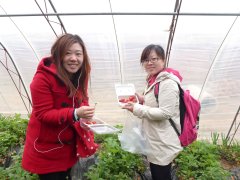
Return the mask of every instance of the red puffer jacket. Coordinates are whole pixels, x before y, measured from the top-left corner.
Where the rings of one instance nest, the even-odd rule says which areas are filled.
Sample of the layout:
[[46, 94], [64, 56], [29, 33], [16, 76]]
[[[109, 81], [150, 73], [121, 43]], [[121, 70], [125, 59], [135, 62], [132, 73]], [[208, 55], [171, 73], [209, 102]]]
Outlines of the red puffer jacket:
[[[67, 94], [67, 88], [57, 76], [56, 69], [50, 58], [45, 58], [40, 63], [35, 74], [30, 86], [33, 105], [32, 112], [26, 134], [26, 138], [22, 162], [22, 167], [27, 171], [38, 174], [43, 174], [52, 172], [65, 171], [73, 166], [78, 161], [78, 156], [82, 157], [86, 157], [95, 153], [97, 146], [94, 142], [92, 133], [81, 128], [80, 126], [74, 125], [73, 116], [73, 101], [76, 107], [83, 105], [88, 105], [88, 102], [83, 100], [79, 97], [69, 98]], [[88, 136], [87, 140], [80, 135]], [[86, 141], [90, 139], [90, 142]]]

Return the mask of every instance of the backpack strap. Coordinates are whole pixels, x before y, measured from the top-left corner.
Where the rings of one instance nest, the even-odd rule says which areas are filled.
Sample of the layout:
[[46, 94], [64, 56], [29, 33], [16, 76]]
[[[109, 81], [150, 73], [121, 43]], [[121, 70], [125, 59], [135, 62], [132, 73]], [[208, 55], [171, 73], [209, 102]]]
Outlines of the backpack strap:
[[[159, 103], [158, 100], [159, 88], [160, 82], [159, 82], [155, 84], [154, 87], [154, 93], [157, 103]], [[174, 129], [177, 135], [180, 136], [180, 133], [177, 128], [172, 119], [170, 117], [169, 121], [171, 125]], [[181, 88], [179, 84], [177, 82], [180, 92], [181, 90]]]
[[154, 94], [157, 102], [158, 104], [158, 100], [159, 86], [160, 82], [159, 82], [155, 84], [154, 87]]
[[174, 129], [177, 135], [180, 136], [180, 133], [174, 123], [172, 119], [170, 117], [169, 121], [171, 125]]

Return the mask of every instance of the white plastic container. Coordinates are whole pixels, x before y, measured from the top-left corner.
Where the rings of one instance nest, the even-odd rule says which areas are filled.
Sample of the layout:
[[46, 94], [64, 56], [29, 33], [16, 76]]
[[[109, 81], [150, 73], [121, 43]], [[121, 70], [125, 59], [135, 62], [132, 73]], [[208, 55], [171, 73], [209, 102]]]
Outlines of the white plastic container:
[[97, 134], [111, 134], [116, 133], [120, 130], [108, 124], [96, 124], [94, 125], [90, 125], [90, 130]]
[[95, 117], [91, 120], [88, 120], [82, 119], [81, 126], [86, 127], [87, 127], [92, 131], [97, 134], [111, 134], [115, 133], [119, 131], [120, 130], [106, 123], [100, 119]]
[[139, 103], [137, 96], [135, 94], [135, 88], [134, 84], [128, 83], [130, 84], [122, 84], [118, 83], [116, 84], [115, 85], [115, 89], [117, 97], [117, 101], [120, 106], [124, 106], [126, 103], [130, 102]]

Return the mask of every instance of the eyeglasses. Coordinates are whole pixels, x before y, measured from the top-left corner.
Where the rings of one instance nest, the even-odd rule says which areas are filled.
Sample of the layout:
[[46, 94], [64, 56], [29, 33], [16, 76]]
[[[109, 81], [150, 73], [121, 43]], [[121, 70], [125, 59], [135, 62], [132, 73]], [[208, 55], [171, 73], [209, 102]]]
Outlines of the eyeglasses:
[[148, 64], [146, 63], [152, 62], [150, 63], [154, 63], [160, 59], [161, 58], [156, 57], [154, 58], [148, 58], [143, 60], [143, 63]]

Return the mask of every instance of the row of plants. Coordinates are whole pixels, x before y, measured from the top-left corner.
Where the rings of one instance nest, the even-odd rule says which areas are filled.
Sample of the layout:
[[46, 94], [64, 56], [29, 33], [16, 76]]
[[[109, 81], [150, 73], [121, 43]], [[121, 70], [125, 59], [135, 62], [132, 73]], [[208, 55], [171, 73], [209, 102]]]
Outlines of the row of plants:
[[33, 180], [38, 179], [38, 176], [34, 174], [31, 174], [23, 170], [21, 166], [22, 154], [25, 136], [26, 128], [28, 123], [28, 119], [26, 119], [22, 118], [20, 114], [17, 114], [13, 116], [4, 116], [0, 114], [0, 179], [15, 180], [17, 179], [22, 180]]
[[231, 174], [230, 169], [238, 167], [240, 171], [240, 146], [239, 142], [235, 141], [230, 146], [229, 139], [221, 133], [221, 139], [219, 139], [220, 134], [216, 133], [212, 133], [212, 137], [210, 142], [206, 140], [196, 141], [192, 144], [183, 150], [175, 160], [177, 171], [177, 175], [180, 180], [190, 179], [195, 180], [193, 179], [202, 180], [228, 180], [226, 179], [236, 180], [240, 178], [235, 176], [236, 175]]
[[[218, 133], [213, 133], [211, 141], [203, 140], [196, 141], [192, 144], [184, 149], [174, 161], [176, 172], [175, 176], [180, 180], [228, 180], [226, 179], [236, 180], [240, 178], [235, 176], [231, 174], [230, 169], [226, 169], [223, 163], [228, 164], [228, 167], [240, 167], [240, 144], [236, 141], [229, 145], [229, 139], [224, 136], [224, 134], [221, 134], [221, 140]], [[144, 164], [143, 157], [135, 154], [135, 157], [131, 156], [134, 154], [122, 150], [120, 144], [118, 140], [117, 135], [109, 135], [105, 136], [96, 136], [96, 140], [100, 142], [102, 146], [99, 152], [98, 157], [98, 162], [90, 168], [88, 172], [85, 174], [87, 178], [91, 180], [104, 179], [119, 179], [123, 180], [128, 179], [139, 179], [139, 176], [136, 176], [136, 172], [141, 178], [147, 168], [147, 164]], [[127, 169], [131, 169], [133, 171], [127, 171]], [[100, 141], [97, 139], [100, 138]]]
[[[238, 142], [234, 142], [230, 145], [228, 140], [222, 133], [221, 136], [217, 133], [213, 133], [211, 141], [201, 140], [195, 142], [183, 150], [175, 160], [174, 165], [175, 163], [176, 175], [179, 180], [216, 180], [237, 179], [232, 176], [230, 172], [230, 168], [226, 168], [224, 165], [228, 164], [228, 167], [240, 167], [240, 145]], [[96, 163], [90, 167], [84, 175], [85, 179], [92, 180], [106, 180], [104, 179], [113, 180], [118, 179], [123, 180], [140, 179], [144, 179], [142, 176], [148, 167], [144, 157], [140, 155], [127, 152], [121, 149], [120, 143], [118, 139], [118, 134], [113, 134], [109, 135], [95, 135], [95, 141], [100, 144], [100, 148], [96, 155]], [[29, 120], [21, 118], [19, 114], [7, 117], [0, 115], [0, 179], [19, 179], [38, 180], [38, 175], [28, 173], [21, 168], [21, 160], [24, 143], [26, 127]], [[121, 129], [123, 126], [115, 126]]]
[[[141, 156], [127, 152], [122, 150], [119, 142], [117, 134], [111, 135], [95, 135], [95, 141], [100, 144], [101, 148], [96, 155], [97, 157], [97, 164], [90, 168], [88, 172], [85, 175], [86, 179], [93, 180], [110, 179], [119, 179], [124, 180], [131, 179], [135, 174], [143, 172], [145, 167]], [[25, 136], [28, 120], [22, 118], [18, 113], [14, 116], [10, 116], [6, 117], [2, 115], [0, 115], [0, 169], [0, 179], [4, 179], [11, 180], [20, 179], [35, 180], [39, 179], [37, 175], [29, 173], [21, 168], [21, 163]], [[121, 126], [116, 126], [117, 128], [121, 128]]]
[[[143, 173], [145, 172], [146, 168], [143, 157], [140, 155], [127, 152], [121, 149], [121, 146], [117, 134], [112, 134], [110, 135], [96, 135], [95, 137], [95, 141], [100, 144], [100, 150], [98, 151], [97, 158], [97, 163], [89, 168], [89, 172], [85, 173], [85, 177], [90, 180], [117, 180], [115, 179], [123, 180], [127, 180], [136, 179], [140, 178]], [[116, 126], [116, 127], [121, 129], [121, 126]]]

